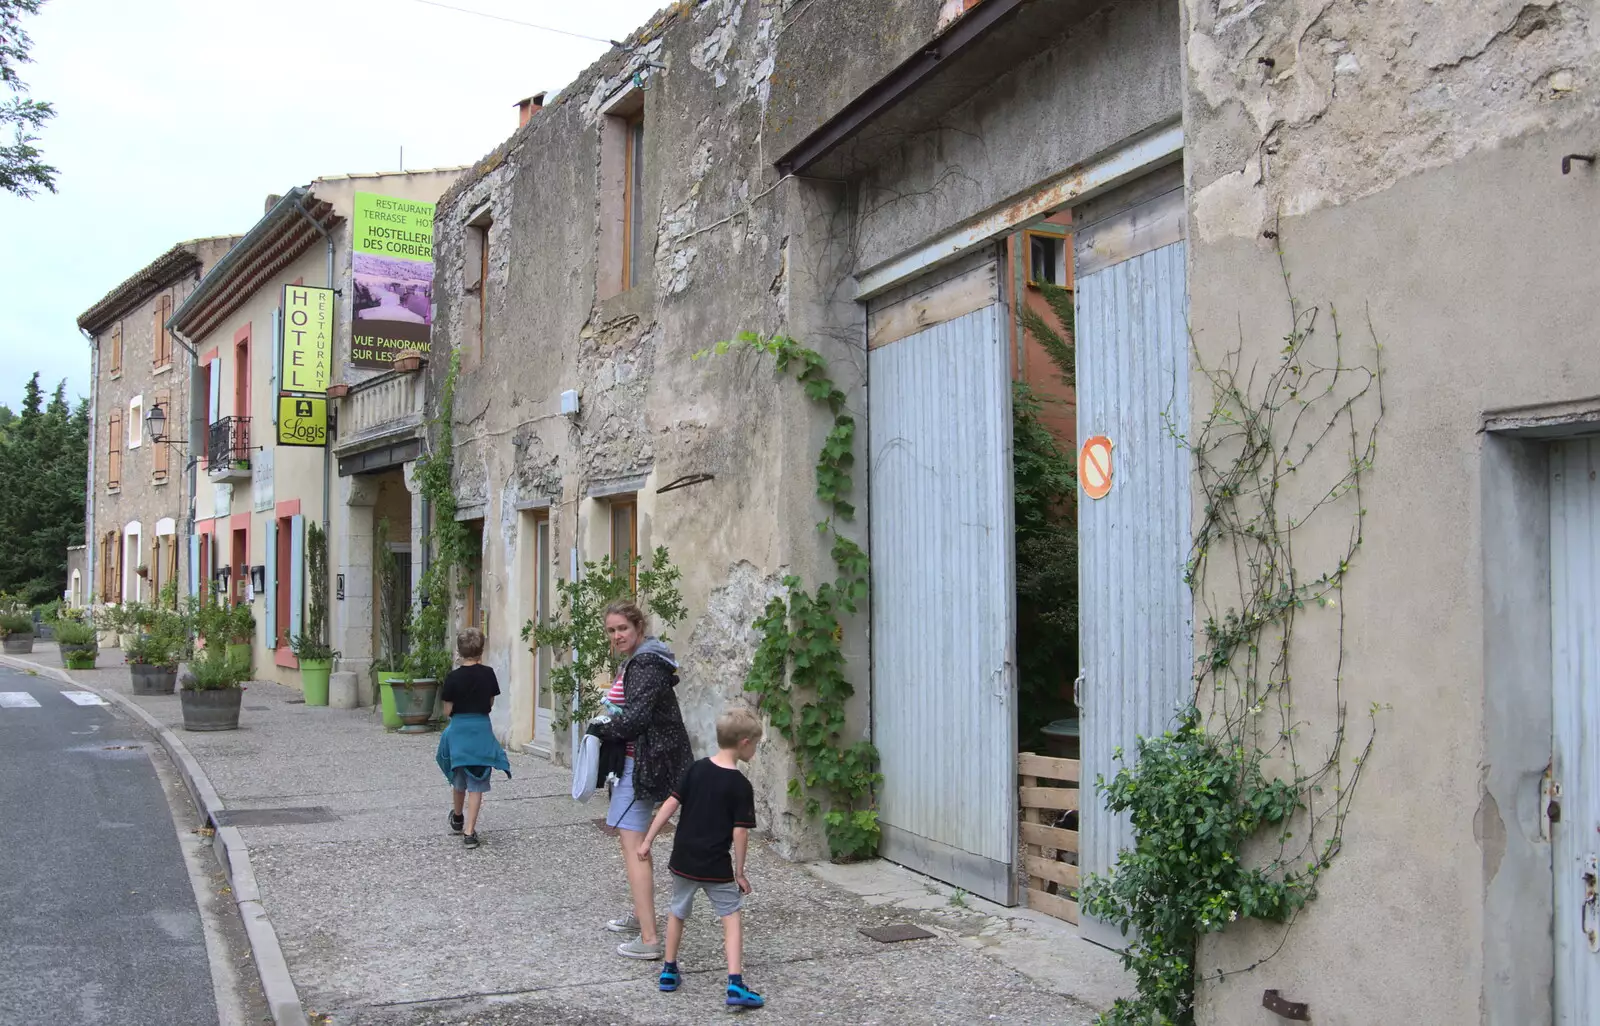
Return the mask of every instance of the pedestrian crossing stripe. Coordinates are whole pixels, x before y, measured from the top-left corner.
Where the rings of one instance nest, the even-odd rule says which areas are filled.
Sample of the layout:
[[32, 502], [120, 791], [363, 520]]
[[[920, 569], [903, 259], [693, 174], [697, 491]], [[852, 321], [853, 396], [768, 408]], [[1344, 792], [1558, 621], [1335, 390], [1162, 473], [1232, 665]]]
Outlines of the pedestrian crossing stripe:
[[40, 707], [40, 703], [29, 692], [0, 692], [0, 708], [35, 708]]
[[60, 694], [78, 706], [95, 706], [108, 704], [99, 695], [85, 691], [65, 691]]

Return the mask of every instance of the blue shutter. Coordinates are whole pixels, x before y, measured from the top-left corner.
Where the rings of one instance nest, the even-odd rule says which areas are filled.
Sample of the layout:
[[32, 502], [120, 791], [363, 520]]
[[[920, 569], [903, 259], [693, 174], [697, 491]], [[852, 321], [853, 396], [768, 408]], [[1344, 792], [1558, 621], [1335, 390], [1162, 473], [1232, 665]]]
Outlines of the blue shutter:
[[272, 336], [273, 355], [270, 361], [271, 371], [269, 395], [273, 427], [273, 434], [271, 444], [276, 444], [279, 409], [278, 395], [279, 367], [281, 359], [281, 346], [283, 309], [279, 307], [273, 309]]
[[193, 596], [199, 596], [199, 534], [190, 534], [189, 539], [189, 574], [188, 595]]
[[276, 520], [269, 520], [267, 524], [265, 558], [265, 625], [268, 650], [278, 648], [277, 604], [277, 565], [279, 524]]
[[299, 636], [303, 633], [302, 614], [304, 587], [304, 568], [305, 522], [303, 515], [295, 515], [291, 519], [290, 587], [290, 606], [288, 617], [291, 639]]

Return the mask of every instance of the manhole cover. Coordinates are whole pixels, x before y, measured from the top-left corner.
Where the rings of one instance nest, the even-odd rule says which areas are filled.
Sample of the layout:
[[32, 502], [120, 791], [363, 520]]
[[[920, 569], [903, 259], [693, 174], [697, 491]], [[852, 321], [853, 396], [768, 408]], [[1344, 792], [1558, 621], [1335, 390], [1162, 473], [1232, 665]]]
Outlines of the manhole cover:
[[241, 827], [320, 824], [338, 821], [338, 817], [327, 807], [290, 807], [286, 808], [244, 809], [225, 809], [214, 814], [216, 825]]
[[902, 923], [872, 928], [863, 928], [859, 932], [871, 939], [884, 944], [926, 939], [933, 939], [936, 935], [915, 925]]

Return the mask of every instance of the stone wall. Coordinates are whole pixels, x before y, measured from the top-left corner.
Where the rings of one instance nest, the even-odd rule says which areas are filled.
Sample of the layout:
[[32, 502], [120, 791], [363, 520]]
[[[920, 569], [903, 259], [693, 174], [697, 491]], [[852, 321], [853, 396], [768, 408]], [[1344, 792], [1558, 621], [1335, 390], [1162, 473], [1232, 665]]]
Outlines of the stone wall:
[[[1290, 329], [1287, 298], [1318, 308], [1325, 336], [1337, 309], [1350, 362], [1372, 365], [1374, 339], [1382, 344], [1386, 408], [1376, 464], [1363, 489], [1365, 536], [1337, 611], [1313, 611], [1299, 621], [1294, 700], [1304, 751], [1325, 752], [1335, 720], [1335, 674], [1357, 739], [1365, 741], [1368, 709], [1376, 702], [1378, 734], [1332, 871], [1319, 882], [1319, 896], [1290, 929], [1231, 929], [1202, 950], [1201, 975], [1259, 966], [1200, 986], [1202, 1023], [1263, 1024], [1279, 1021], [1260, 1007], [1263, 988], [1309, 1004], [1317, 1023], [1550, 1023], [1550, 852], [1539, 836], [1538, 779], [1549, 759], [1548, 675], [1537, 672], [1540, 638], [1498, 669], [1484, 661], [1504, 627], [1503, 583], [1485, 585], [1484, 566], [1508, 566], [1488, 511], [1513, 501], [1490, 483], [1509, 480], [1482, 428], [1485, 411], [1600, 394], [1600, 373], [1588, 354], [1595, 288], [1597, 176], [1581, 162], [1562, 175], [1562, 155], [1593, 152], [1599, 130], [1591, 5], [1553, 1], [1462, 4], [1184, 0], [1186, 168], [1190, 190], [1191, 328], [1200, 365], [1213, 367], [1235, 350], [1243, 368], [1271, 364]], [[1314, 564], [1347, 541], [1348, 521], [1335, 517], [1324, 528], [1296, 532], [1295, 551]], [[1195, 377], [1194, 414], [1207, 415], [1209, 385]], [[1342, 621], [1347, 642], [1341, 667], [1334, 639]], [[1549, 558], [1529, 539], [1519, 557]]]

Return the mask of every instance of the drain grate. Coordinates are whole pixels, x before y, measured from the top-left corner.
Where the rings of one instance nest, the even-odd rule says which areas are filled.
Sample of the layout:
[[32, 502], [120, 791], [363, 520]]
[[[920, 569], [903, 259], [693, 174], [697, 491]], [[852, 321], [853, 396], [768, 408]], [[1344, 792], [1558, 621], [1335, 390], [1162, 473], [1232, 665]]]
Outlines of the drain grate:
[[935, 934], [914, 925], [902, 923], [880, 927], [860, 929], [860, 933], [877, 942], [886, 944], [935, 938]]
[[251, 827], [267, 826], [305, 825], [336, 822], [339, 818], [327, 806], [249, 809], [229, 809], [218, 811], [213, 817], [217, 826]]
[[247, 711], [262, 711], [260, 712], [270, 711], [270, 707], [266, 705], [246, 705], [242, 707]]

